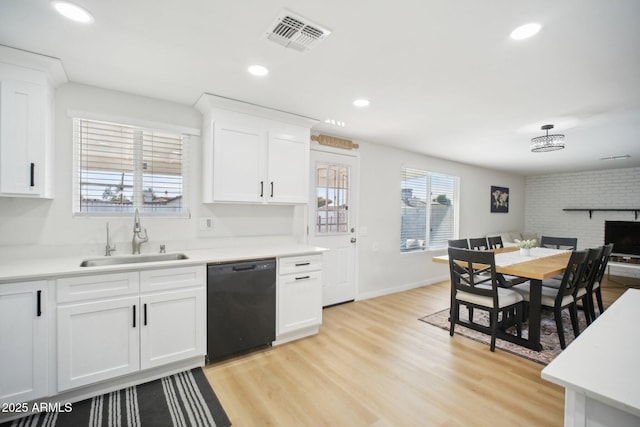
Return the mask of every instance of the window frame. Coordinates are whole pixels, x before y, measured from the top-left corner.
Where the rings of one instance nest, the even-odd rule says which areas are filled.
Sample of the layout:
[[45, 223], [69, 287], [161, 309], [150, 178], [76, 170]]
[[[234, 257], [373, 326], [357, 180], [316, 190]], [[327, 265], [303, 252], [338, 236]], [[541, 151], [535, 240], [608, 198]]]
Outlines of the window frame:
[[[433, 171], [422, 168], [411, 167], [403, 164], [400, 171], [400, 200], [401, 204], [400, 213], [399, 248], [401, 254], [418, 253], [429, 251], [441, 250], [446, 247], [446, 241], [442, 245], [434, 246], [430, 246], [429, 243], [431, 236], [431, 226], [433, 202], [437, 196], [432, 195], [433, 190], [432, 179], [435, 176], [443, 176], [453, 180], [452, 187], [452, 201], [451, 206], [453, 210], [452, 214], [451, 235], [447, 240], [455, 238], [459, 233], [460, 178], [459, 176], [447, 173]], [[428, 192], [430, 203], [425, 203], [425, 227], [423, 231], [424, 247], [418, 243], [417, 247], [407, 248], [403, 236], [403, 217], [406, 207], [405, 203], [403, 202], [407, 170], [421, 173], [426, 178], [425, 187], [425, 199]]]
[[[349, 234], [352, 220], [349, 210], [353, 193], [351, 175], [353, 170], [350, 166], [343, 163], [323, 161], [318, 161], [314, 166], [315, 168], [314, 189], [317, 201], [318, 191], [321, 188], [326, 191], [327, 196], [333, 191], [334, 195], [338, 196], [336, 200], [346, 202], [341, 205], [347, 208], [334, 210], [337, 221], [335, 224], [330, 224], [328, 220], [330, 216], [328, 209], [321, 209], [316, 202], [312, 207], [315, 212], [316, 223], [313, 225], [317, 236], [337, 236]], [[330, 179], [328, 175], [329, 170], [335, 171], [335, 166], [339, 167], [337, 176], [334, 180], [336, 185], [331, 187], [329, 184]], [[320, 188], [319, 166], [326, 167], [325, 185]], [[326, 212], [325, 218], [327, 222], [324, 224], [325, 230], [321, 229], [323, 225], [317, 222], [321, 212]], [[330, 198], [326, 196], [324, 206], [329, 207], [329, 203]], [[344, 169], [347, 174], [339, 174]], [[337, 229], [329, 230], [332, 225]], [[339, 182], [346, 183], [346, 186], [341, 185]], [[340, 221], [341, 216], [346, 221]], [[337, 209], [340, 205], [335, 206]]]
[[[116, 116], [72, 110], [68, 110], [68, 115], [71, 119], [73, 152], [72, 177], [72, 199], [71, 208], [73, 218], [113, 218], [130, 217], [135, 209], [138, 208], [141, 216], [163, 218], [190, 218], [191, 214], [190, 200], [190, 175], [191, 171], [190, 162], [190, 146], [194, 136], [200, 136], [200, 129], [183, 126], [136, 119], [128, 117]], [[143, 208], [144, 201], [140, 202], [140, 198], [133, 201], [131, 212], [84, 212], [80, 211], [81, 205], [80, 201], [81, 167], [80, 157], [81, 153], [80, 142], [76, 134], [76, 119], [108, 123], [116, 125], [137, 128], [145, 131], [175, 133], [182, 136], [182, 160], [181, 164], [182, 192], [181, 210], [177, 212], [169, 212], [165, 211], [151, 212]], [[143, 179], [142, 171], [138, 170], [139, 176], [133, 179]]]

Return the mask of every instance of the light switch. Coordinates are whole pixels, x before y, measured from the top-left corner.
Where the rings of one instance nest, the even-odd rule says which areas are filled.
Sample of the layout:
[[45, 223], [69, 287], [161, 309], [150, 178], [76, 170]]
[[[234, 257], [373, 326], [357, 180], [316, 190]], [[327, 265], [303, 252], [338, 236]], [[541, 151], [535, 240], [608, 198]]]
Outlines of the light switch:
[[213, 226], [213, 218], [209, 217], [204, 217], [206, 218], [200, 218], [200, 230], [211, 230]]

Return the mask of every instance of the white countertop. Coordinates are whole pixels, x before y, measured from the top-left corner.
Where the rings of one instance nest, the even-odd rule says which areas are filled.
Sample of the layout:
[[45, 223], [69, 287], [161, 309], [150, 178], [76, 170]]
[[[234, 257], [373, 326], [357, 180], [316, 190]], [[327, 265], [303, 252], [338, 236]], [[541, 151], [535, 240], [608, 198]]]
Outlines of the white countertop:
[[638, 313], [640, 306], [640, 289], [629, 289], [617, 300], [583, 332], [555, 359], [542, 370], [542, 378], [626, 412], [640, 417], [640, 325]]
[[[208, 249], [186, 249], [182, 251], [171, 251], [185, 254], [189, 259], [181, 260], [123, 264], [106, 266], [80, 267], [82, 260], [99, 258], [95, 256], [71, 256], [4, 260], [0, 260], [0, 283], [30, 280], [50, 279], [62, 276], [85, 274], [98, 274], [108, 272], [182, 266], [253, 259], [280, 257], [319, 253], [325, 252], [325, 248], [293, 243], [277, 243], [273, 244], [245, 245], [229, 247], [219, 247]], [[133, 257], [137, 255], [126, 255]]]

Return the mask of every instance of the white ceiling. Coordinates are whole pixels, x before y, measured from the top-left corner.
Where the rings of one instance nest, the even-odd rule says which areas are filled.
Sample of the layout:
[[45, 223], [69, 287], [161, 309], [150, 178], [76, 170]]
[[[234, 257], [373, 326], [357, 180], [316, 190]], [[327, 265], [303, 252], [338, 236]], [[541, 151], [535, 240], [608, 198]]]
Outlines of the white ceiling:
[[[385, 1], [355, 0], [108, 0], [74, 0], [95, 15], [94, 25], [78, 25], [58, 15], [47, 0], [1, 0], [0, 5], [0, 44], [61, 58], [70, 81], [97, 86], [193, 105], [203, 91], [319, 119], [332, 118], [346, 122], [344, 129], [320, 123], [314, 130], [332, 135], [394, 146], [433, 156], [526, 175], [557, 172], [640, 166], [640, 0], [544, 0], [528, 1], [488, 0], [403, 0]], [[266, 40], [264, 33], [284, 7], [332, 31], [332, 35], [304, 55]], [[546, 153], [530, 153], [529, 139], [543, 134], [540, 125], [555, 123], [557, 132], [566, 134], [566, 150]], [[517, 42], [508, 37], [513, 28], [535, 20], [544, 26], [535, 38]], [[269, 67], [270, 75], [260, 78], [247, 74], [246, 67], [257, 63]], [[361, 97], [371, 99], [371, 105], [360, 110], [351, 104], [354, 99]], [[599, 158], [627, 154], [632, 156], [628, 160], [603, 161]]]

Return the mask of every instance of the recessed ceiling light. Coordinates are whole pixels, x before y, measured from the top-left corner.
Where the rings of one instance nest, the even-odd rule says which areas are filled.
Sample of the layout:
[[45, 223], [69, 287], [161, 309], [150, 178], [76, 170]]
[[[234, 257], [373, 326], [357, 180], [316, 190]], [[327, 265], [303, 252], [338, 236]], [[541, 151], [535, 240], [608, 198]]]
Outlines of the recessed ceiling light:
[[255, 76], [263, 76], [268, 75], [269, 71], [266, 67], [259, 65], [252, 65], [248, 67], [248, 72], [251, 74]]
[[53, 1], [52, 4], [55, 9], [62, 15], [69, 19], [79, 23], [86, 23], [86, 24], [94, 22], [94, 17], [85, 9], [75, 4], [64, 1]]
[[529, 38], [533, 36], [539, 32], [542, 27], [539, 23], [530, 23], [521, 26], [515, 29], [511, 32], [510, 37], [515, 40], [521, 40]]
[[357, 107], [366, 107], [370, 105], [370, 101], [366, 99], [358, 99], [354, 101], [353, 100], [353, 105]]
[[329, 124], [341, 127], [345, 127], [345, 122], [343, 121], [332, 119], [326, 119], [324, 122], [328, 124]]

